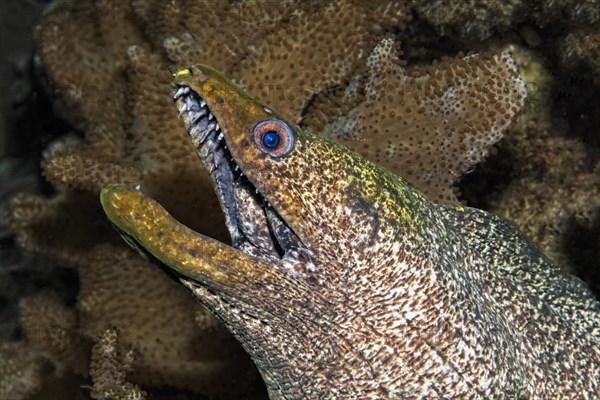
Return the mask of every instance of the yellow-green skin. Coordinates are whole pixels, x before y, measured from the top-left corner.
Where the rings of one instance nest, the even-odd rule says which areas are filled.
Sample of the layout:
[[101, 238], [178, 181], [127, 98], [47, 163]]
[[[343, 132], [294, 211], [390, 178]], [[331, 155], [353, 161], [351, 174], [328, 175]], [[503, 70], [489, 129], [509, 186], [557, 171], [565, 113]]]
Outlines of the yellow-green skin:
[[[230, 152], [243, 173], [305, 246], [306, 256], [301, 259], [282, 259], [273, 251], [245, 247], [237, 249], [190, 230], [173, 219], [159, 204], [136, 189], [114, 184], [102, 190], [101, 199], [106, 214], [130, 244], [147, 252], [174, 271], [201, 302], [223, 321], [251, 355], [263, 377], [272, 399], [394, 398], [595, 398], [600, 389], [600, 307], [583, 283], [556, 268], [508, 222], [479, 210], [436, 206], [404, 180], [326, 138], [303, 131], [288, 121], [294, 136], [293, 150], [279, 158], [264, 153], [253, 141], [252, 131], [258, 122], [267, 118], [286, 119], [251, 97], [218, 72], [206, 66], [198, 65], [178, 71], [174, 84], [189, 87], [203, 99], [220, 125]], [[260, 230], [264, 217], [258, 216], [255, 227]], [[239, 213], [256, 212], [254, 205]]]

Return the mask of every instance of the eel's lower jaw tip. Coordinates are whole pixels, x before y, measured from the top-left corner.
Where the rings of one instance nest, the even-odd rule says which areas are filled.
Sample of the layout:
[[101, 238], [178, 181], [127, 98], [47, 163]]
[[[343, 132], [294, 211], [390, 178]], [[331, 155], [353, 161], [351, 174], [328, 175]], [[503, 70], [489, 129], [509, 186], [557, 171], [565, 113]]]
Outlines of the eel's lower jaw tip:
[[109, 184], [102, 189], [100, 195], [100, 201], [103, 208], [106, 213], [116, 208], [121, 204], [123, 198], [131, 198], [132, 193], [136, 196], [143, 196], [140, 184], [134, 186], [122, 184]]
[[115, 195], [115, 193], [116, 193], [121, 190], [123, 185], [113, 183], [106, 186], [102, 189], [100, 195], [101, 199], [107, 199]]

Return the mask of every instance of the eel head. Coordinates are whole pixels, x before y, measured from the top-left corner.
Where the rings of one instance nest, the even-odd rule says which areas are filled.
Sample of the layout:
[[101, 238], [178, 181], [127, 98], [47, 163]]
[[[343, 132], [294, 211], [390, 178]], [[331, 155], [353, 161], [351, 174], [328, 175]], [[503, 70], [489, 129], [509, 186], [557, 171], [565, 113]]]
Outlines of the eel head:
[[[452, 282], [452, 278], [427, 272], [434, 266], [447, 262], [448, 256], [437, 250], [446, 243], [430, 202], [407, 182], [326, 138], [304, 131], [264, 104], [252, 98], [210, 66], [196, 65], [176, 72], [173, 97], [200, 160], [210, 174], [231, 236], [231, 246], [193, 231], [176, 221], [164, 208], [135, 188], [113, 184], [102, 190], [101, 201], [107, 216], [131, 246], [151, 256], [172, 271], [193, 294], [224, 322], [251, 355], [262, 374], [272, 398], [336, 398], [357, 395], [384, 398], [406, 386], [404, 379], [418, 376], [406, 360], [418, 353], [406, 350], [406, 356], [398, 357], [408, 337], [418, 340], [420, 333], [412, 333], [411, 319], [428, 316], [419, 310], [435, 313], [443, 305], [434, 298], [444, 290], [430, 288], [436, 279]], [[426, 294], [411, 298], [408, 293], [419, 288]]]

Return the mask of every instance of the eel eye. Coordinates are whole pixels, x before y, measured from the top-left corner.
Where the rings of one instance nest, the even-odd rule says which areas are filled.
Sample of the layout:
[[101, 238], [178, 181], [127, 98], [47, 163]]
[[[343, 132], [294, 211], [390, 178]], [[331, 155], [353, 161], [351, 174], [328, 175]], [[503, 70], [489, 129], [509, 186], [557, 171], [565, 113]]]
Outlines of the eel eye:
[[261, 151], [274, 157], [282, 157], [290, 152], [294, 143], [294, 137], [292, 131], [286, 123], [277, 119], [267, 119], [258, 123], [254, 128], [253, 132], [254, 142]]

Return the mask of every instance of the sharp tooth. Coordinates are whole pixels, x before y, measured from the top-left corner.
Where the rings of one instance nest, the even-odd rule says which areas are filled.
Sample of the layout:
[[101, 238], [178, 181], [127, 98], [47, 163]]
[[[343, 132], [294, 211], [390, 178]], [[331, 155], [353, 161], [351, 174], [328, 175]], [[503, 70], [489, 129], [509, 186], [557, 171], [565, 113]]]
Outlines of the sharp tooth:
[[210, 129], [200, 130], [199, 126], [194, 126], [190, 132], [192, 139], [192, 140], [196, 140], [200, 135], [199, 143], [197, 144], [201, 145], [205, 142], [212, 131]]
[[200, 144], [204, 143], [204, 141], [205, 143], [207, 138], [208, 140], [208, 134], [211, 132], [209, 131], [205, 131], [202, 133], [202, 137], [200, 139]]
[[193, 140], [195, 140], [200, 133], [200, 129], [196, 126], [193, 126], [189, 131], [190, 134]]
[[193, 100], [190, 100], [187, 105], [188, 109], [191, 111], [198, 112], [202, 110], [201, 106], [200, 108], [198, 104], [198, 103]]
[[206, 130], [202, 133], [202, 137], [200, 139], [200, 144], [204, 143], [207, 139], [209, 135], [211, 132], [211, 130]]
[[223, 133], [221, 133], [223, 132], [219, 133], [219, 135], [217, 139], [219, 141], [223, 139], [224, 137]]
[[215, 124], [216, 123], [212, 122], [208, 124], [205, 129], [210, 131], [212, 131], [210, 132], [215, 131]]
[[196, 115], [198, 114], [193, 114], [190, 119], [187, 126], [187, 130], [190, 131], [191, 131], [192, 128], [197, 120]]
[[186, 94], [189, 93], [190, 89], [190, 88], [186, 86], [181, 86], [183, 87], [179, 87], [173, 97], [174, 99], [175, 100], [176, 100]]
[[212, 113], [209, 112], [208, 118], [210, 122], [213, 118], [213, 117]]
[[206, 115], [206, 109], [201, 109], [200, 111], [192, 113], [191, 111], [190, 113], [191, 115], [190, 120], [188, 124], [188, 131], [191, 127], [191, 126], [195, 124], [202, 116]]
[[200, 105], [201, 107], [205, 107], [206, 106], [206, 102], [203, 100], [201, 100]]
[[220, 129], [220, 127], [218, 123], [217, 123], [215, 127], [215, 130], [219, 131]]
[[183, 104], [182, 102], [181, 108], [179, 110], [179, 117], [181, 117], [184, 113], [188, 111], [188, 106], [186, 102], [184, 102]]

